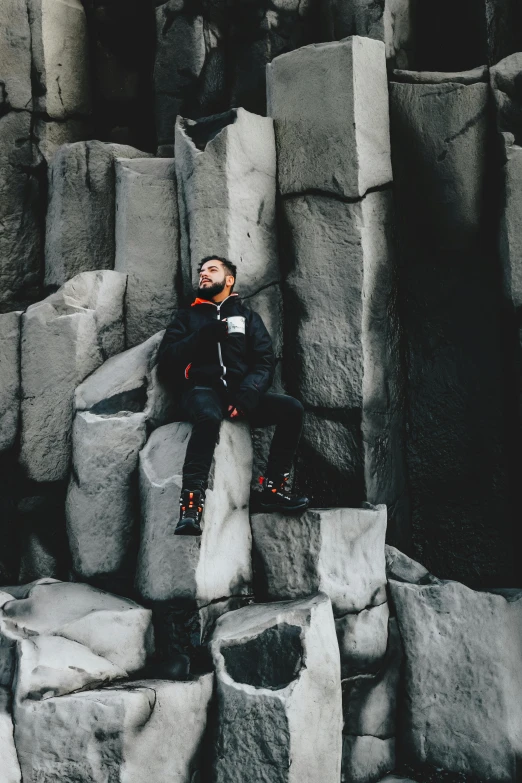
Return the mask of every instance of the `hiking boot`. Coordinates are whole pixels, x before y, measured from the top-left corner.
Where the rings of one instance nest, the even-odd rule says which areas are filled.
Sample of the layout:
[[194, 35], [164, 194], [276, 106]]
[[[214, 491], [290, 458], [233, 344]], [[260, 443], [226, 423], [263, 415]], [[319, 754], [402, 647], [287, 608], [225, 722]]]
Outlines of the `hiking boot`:
[[178, 523], [175, 530], [175, 535], [199, 536], [202, 534], [201, 521], [204, 506], [205, 496], [201, 490], [196, 490], [192, 491], [183, 489], [180, 498], [180, 515]]
[[304, 511], [308, 508], [310, 501], [307, 497], [292, 494], [288, 486], [288, 481], [289, 473], [279, 474], [273, 477], [260, 478], [260, 483], [262, 488], [260, 492], [255, 492], [255, 500], [256, 510], [260, 512], [267, 512], [278, 511], [283, 513], [294, 514]]

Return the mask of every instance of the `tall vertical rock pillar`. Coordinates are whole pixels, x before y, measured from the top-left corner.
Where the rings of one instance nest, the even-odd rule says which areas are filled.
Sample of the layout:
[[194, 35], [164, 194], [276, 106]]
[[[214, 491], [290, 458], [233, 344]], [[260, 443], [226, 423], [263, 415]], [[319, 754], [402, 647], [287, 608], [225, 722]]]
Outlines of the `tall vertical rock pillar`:
[[500, 273], [489, 217], [494, 213], [486, 201], [486, 163], [489, 136], [487, 75], [474, 72], [449, 75], [402, 73], [402, 83], [391, 83], [391, 130], [395, 191], [400, 240], [400, 263], [401, 317], [407, 341], [408, 434], [407, 455], [412, 505], [413, 538], [417, 555], [429, 566], [435, 563], [440, 576], [470, 583], [506, 584], [510, 577], [510, 512], [505, 439], [509, 414], [504, 403], [504, 356], [507, 348], [501, 326]]
[[390, 147], [385, 52], [383, 42], [355, 36], [340, 42], [308, 46], [275, 59], [268, 68], [268, 109], [275, 122], [286, 278], [284, 287], [286, 320], [285, 343], [285, 370], [289, 391], [302, 401], [307, 410], [297, 475], [319, 505], [359, 505], [362, 500], [389, 505], [391, 537], [408, 545], [408, 515], [401, 444], [403, 419], [397, 320], [395, 308]]

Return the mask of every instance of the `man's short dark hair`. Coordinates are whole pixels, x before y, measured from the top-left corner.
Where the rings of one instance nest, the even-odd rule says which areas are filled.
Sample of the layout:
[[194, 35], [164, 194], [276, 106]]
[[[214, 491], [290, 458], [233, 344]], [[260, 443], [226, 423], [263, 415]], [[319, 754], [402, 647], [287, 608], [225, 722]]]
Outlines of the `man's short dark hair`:
[[234, 277], [234, 286], [237, 276], [237, 266], [231, 262], [226, 258], [215, 255], [209, 255], [201, 260], [198, 267], [198, 273], [200, 273], [203, 265], [208, 262], [213, 260], [221, 262], [225, 268], [226, 272]]

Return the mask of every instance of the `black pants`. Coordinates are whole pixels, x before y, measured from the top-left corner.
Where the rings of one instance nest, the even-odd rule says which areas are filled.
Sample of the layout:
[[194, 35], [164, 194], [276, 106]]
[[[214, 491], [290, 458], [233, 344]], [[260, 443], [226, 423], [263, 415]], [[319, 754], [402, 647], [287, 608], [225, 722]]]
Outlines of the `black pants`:
[[[187, 449], [183, 471], [183, 489], [206, 489], [215, 447], [217, 442], [221, 423], [226, 416], [229, 403], [233, 405], [233, 398], [229, 398], [225, 392], [218, 391], [213, 388], [196, 386], [185, 395], [182, 403], [183, 413], [193, 426]], [[266, 474], [271, 476], [289, 471], [295, 454], [301, 433], [303, 417], [303, 405], [293, 397], [268, 392], [262, 395], [258, 405], [247, 417], [250, 424], [253, 428], [277, 425], [270, 450]]]

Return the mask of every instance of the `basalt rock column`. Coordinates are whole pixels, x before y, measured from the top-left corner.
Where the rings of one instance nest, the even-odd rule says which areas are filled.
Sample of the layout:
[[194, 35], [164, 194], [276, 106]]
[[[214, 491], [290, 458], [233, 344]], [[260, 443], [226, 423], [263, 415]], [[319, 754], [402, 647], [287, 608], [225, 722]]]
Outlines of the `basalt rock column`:
[[5, 451], [13, 446], [18, 431], [20, 400], [20, 322], [22, 313], [17, 311], [0, 315], [0, 452]]
[[86, 137], [90, 107], [90, 94], [85, 15], [80, 0], [5, 0], [0, 11], [0, 83], [2, 87], [0, 101], [0, 219], [3, 228], [0, 237], [0, 310], [15, 309], [15, 303], [33, 301], [38, 296], [42, 280], [43, 254], [43, 231], [45, 208], [45, 173], [48, 160], [58, 140], [62, 143]]
[[168, 324], [177, 306], [178, 300], [177, 291], [179, 260], [179, 222], [178, 217], [175, 166], [173, 159], [137, 159], [133, 160], [117, 159], [116, 166], [115, 270], [128, 274], [126, 297], [126, 346], [131, 347], [145, 340]]
[[107, 358], [123, 349], [123, 300], [126, 282], [126, 276], [111, 270], [78, 274], [54, 294], [41, 302], [30, 306], [22, 318], [21, 407], [21, 442], [20, 461], [30, 478], [39, 482], [61, 481], [68, 476], [74, 392], [77, 385]]
[[342, 716], [338, 653], [330, 601], [323, 593], [300, 601], [252, 605], [225, 615], [218, 620], [211, 646], [217, 681], [217, 725], [213, 772], [216, 783], [256, 779], [261, 775], [265, 780], [310, 783], [321, 779], [325, 783], [338, 783], [340, 776]]
[[510, 502], [507, 476], [509, 455], [506, 451], [505, 436], [510, 413], [504, 398], [505, 378], [504, 358], [509, 348], [502, 329], [500, 277], [496, 239], [492, 234], [487, 202], [485, 174], [489, 135], [488, 77], [476, 71], [466, 74], [401, 74], [401, 83], [391, 83], [391, 124], [395, 190], [400, 242], [400, 307], [407, 354], [408, 427], [406, 440], [415, 551], [430, 570], [471, 583], [502, 584], [511, 579]]
[[391, 537], [408, 540], [408, 517], [402, 453], [402, 394], [394, 286], [394, 257], [391, 236], [392, 221], [391, 170], [385, 54], [384, 43], [355, 36], [341, 42], [309, 46], [275, 59], [268, 69], [268, 110], [275, 120], [285, 269], [285, 375], [289, 390], [305, 404], [306, 415], [297, 476], [319, 505], [358, 505], [364, 500], [388, 504]]
[[[212, 465], [202, 524], [203, 534], [200, 538], [174, 536], [174, 531], [179, 517], [179, 498], [182, 485], [182, 471], [191, 425], [183, 421], [157, 428], [140, 454], [141, 538], [135, 586], [143, 601], [155, 608], [159, 623], [158, 636], [162, 640], [167, 629], [161, 619], [170, 617], [174, 639], [163, 641], [166, 646], [172, 644], [180, 651], [192, 652], [208, 634], [217, 616], [241, 604], [252, 593], [251, 536], [248, 510], [252, 461], [252, 448], [247, 424], [223, 422]], [[188, 628], [193, 625], [193, 641], [188, 641]]]
[[115, 258], [115, 161], [116, 157], [133, 158], [147, 157], [146, 153], [124, 145], [108, 144], [97, 141], [89, 141], [61, 146], [53, 158], [49, 171], [49, 202], [46, 223], [45, 257], [45, 281], [47, 285], [60, 286], [77, 273], [99, 269], [113, 269]]
[[14, 743], [14, 730], [11, 712], [11, 695], [8, 688], [0, 686], [0, 758], [2, 761], [2, 783], [21, 783], [21, 772], [17, 754]]
[[155, 109], [158, 149], [160, 154], [172, 155], [173, 129], [178, 115], [195, 118], [226, 110], [230, 105], [226, 81], [223, 33], [225, 28], [225, 3], [205, 4], [197, 10], [186, 0], [169, 0], [164, 3], [156, 3], [156, 50], [154, 72]]
[[[520, 662], [522, 655], [522, 590], [473, 591], [458, 582], [445, 581], [439, 584], [410, 584], [389, 580], [405, 654], [404, 707], [401, 724], [401, 742], [407, 763], [468, 775], [482, 780], [515, 781], [522, 757], [522, 719]], [[484, 731], [484, 715], [487, 715], [487, 732]]]

